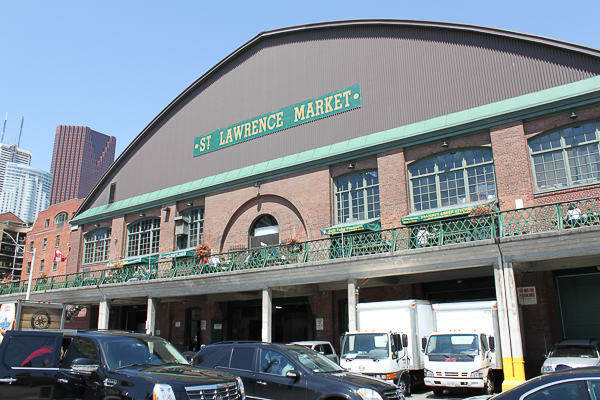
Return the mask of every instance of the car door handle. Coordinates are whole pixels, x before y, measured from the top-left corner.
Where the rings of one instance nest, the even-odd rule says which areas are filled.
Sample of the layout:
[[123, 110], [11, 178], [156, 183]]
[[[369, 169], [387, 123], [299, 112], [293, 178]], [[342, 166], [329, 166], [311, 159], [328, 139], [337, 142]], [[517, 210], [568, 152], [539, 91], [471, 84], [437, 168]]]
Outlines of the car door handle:
[[0, 378], [0, 383], [5, 383], [12, 384], [12, 383], [17, 381], [17, 379], [15, 378], [2, 378], [1, 380]]
[[265, 386], [268, 384], [266, 382], [262, 381], [258, 381], [256, 382], [258, 385]]
[[68, 379], [57, 379], [56, 381], [59, 383], [67, 384], [69, 382]]

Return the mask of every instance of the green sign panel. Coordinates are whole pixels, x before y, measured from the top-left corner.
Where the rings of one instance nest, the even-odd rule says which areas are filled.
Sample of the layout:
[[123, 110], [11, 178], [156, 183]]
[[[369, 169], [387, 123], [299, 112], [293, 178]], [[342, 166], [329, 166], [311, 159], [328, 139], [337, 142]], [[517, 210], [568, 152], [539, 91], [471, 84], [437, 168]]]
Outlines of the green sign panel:
[[462, 207], [440, 211], [424, 214], [413, 216], [402, 217], [401, 220], [402, 224], [406, 225], [415, 223], [422, 222], [444, 218], [470, 213], [474, 208], [474, 206], [468, 206], [466, 207]]
[[353, 109], [361, 107], [360, 83], [347, 88], [337, 91], [265, 114], [195, 138], [193, 154], [194, 157], [258, 137], [286, 129]]
[[320, 230], [322, 235], [333, 235], [345, 233], [350, 233], [368, 230], [373, 231], [377, 231], [381, 230], [380, 219], [375, 219], [373, 220], [359, 222], [343, 224]]

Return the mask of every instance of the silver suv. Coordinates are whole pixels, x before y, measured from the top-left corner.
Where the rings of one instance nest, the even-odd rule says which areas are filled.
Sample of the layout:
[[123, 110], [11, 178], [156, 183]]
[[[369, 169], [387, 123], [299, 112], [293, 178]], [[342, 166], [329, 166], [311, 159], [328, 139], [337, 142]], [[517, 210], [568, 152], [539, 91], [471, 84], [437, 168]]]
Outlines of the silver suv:
[[592, 366], [600, 366], [600, 341], [593, 339], [570, 339], [563, 340], [554, 345], [547, 357], [541, 369], [541, 374], [546, 374], [567, 369]]

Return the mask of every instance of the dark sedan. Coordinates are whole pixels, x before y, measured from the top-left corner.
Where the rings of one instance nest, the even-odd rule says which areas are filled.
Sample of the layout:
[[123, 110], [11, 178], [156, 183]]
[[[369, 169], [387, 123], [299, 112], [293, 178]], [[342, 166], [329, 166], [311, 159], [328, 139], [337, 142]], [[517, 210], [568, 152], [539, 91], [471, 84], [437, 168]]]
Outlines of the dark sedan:
[[326, 398], [335, 398], [353, 400], [403, 400], [404, 396], [398, 387], [380, 380], [362, 375], [348, 372], [324, 356], [303, 346], [252, 342], [223, 342], [207, 346], [194, 357], [193, 364], [219, 371], [229, 372], [242, 378], [248, 399], [267, 400], [274, 399], [297, 400], [314, 400]]
[[536, 377], [522, 384], [494, 396], [477, 396], [464, 400], [481, 400], [485, 399], [494, 400], [600, 400], [600, 367], [590, 367], [588, 368], [578, 368]]

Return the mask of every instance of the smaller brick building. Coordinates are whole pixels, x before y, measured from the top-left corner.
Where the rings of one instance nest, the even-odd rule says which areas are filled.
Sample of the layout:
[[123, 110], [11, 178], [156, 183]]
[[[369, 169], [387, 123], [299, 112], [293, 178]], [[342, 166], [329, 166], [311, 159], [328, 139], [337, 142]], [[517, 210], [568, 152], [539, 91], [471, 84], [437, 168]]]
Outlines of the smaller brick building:
[[[68, 258], [71, 246], [70, 245], [71, 226], [68, 222], [80, 205], [82, 201], [81, 199], [73, 199], [57, 204], [51, 206], [47, 209], [39, 214], [32, 230], [27, 234], [25, 242], [25, 251], [23, 265], [23, 269], [21, 275], [22, 280], [28, 279], [28, 274], [32, 272], [35, 279], [42, 274], [49, 277], [57, 275], [62, 275], [67, 273], [66, 268], [67, 262], [54, 262], [56, 248]], [[32, 265], [32, 251], [36, 249], [35, 265]]]

